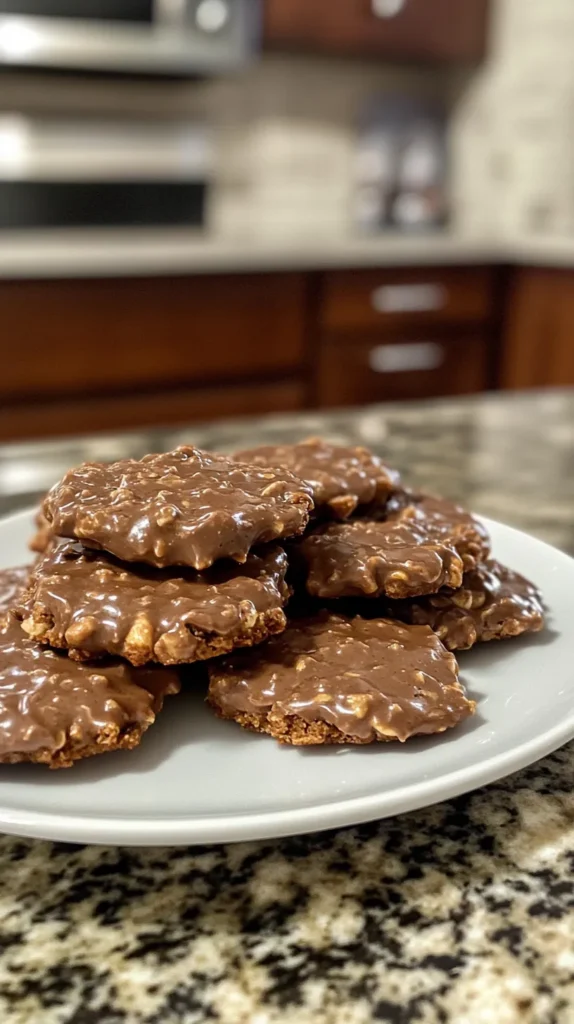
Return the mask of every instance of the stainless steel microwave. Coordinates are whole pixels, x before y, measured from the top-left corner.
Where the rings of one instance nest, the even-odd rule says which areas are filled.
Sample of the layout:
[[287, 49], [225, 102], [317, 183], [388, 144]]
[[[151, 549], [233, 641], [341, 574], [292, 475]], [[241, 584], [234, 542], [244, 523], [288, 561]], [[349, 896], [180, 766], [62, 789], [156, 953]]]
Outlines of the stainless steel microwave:
[[258, 32], [259, 0], [0, 0], [0, 65], [29, 66], [109, 72], [204, 75], [239, 67], [255, 48]]

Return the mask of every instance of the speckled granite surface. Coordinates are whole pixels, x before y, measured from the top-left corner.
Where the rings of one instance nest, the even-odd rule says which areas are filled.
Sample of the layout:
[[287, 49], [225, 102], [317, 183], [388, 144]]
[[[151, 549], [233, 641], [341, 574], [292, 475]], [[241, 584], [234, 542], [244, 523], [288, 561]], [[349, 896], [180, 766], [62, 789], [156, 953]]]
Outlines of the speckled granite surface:
[[[569, 1024], [574, 1021], [574, 743], [528, 769], [490, 787], [432, 808], [357, 828], [287, 840], [188, 850], [81, 848], [7, 838], [0, 840], [0, 1019], [3, 1024], [196, 1024], [209, 1020], [230, 1024], [365, 1024], [376, 1019], [394, 1024]], [[320, 431], [333, 438], [356, 438], [382, 451], [422, 485], [462, 499], [480, 511], [519, 526], [574, 552], [574, 392], [390, 407], [324, 416], [280, 417], [265, 422], [185, 430], [0, 450], [0, 503], [4, 508], [22, 506], [73, 461], [157, 449], [185, 439], [223, 448]]]

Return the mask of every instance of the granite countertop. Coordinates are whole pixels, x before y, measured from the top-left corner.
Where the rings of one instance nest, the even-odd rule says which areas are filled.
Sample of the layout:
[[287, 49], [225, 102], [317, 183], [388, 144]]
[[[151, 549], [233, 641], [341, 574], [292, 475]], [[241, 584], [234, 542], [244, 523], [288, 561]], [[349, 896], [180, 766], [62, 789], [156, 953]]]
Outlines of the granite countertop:
[[189, 228], [137, 229], [61, 229], [0, 232], [0, 279], [179, 274], [194, 273], [297, 270], [319, 270], [333, 268], [419, 266], [505, 263], [574, 268], [574, 236], [520, 236], [504, 239], [482, 239], [446, 231], [413, 236], [385, 233], [372, 237], [288, 237], [283, 239], [243, 236], [234, 238], [216, 237]]
[[[368, 1024], [375, 1019], [395, 1024], [570, 1024], [574, 1019], [574, 743], [541, 762], [490, 787], [425, 810], [355, 828], [291, 839], [189, 849], [85, 848], [5, 837], [0, 840], [0, 1019], [3, 1024], [197, 1024], [208, 1020], [231, 1024]], [[574, 553], [574, 392], [553, 392], [378, 407], [326, 415], [312, 414], [39, 445], [29, 444], [0, 448], [0, 503], [4, 509], [25, 504], [73, 461], [153, 450], [186, 440], [222, 449], [320, 432], [332, 438], [358, 440], [386, 454], [412, 481], [468, 502], [477, 510], [521, 527]]]

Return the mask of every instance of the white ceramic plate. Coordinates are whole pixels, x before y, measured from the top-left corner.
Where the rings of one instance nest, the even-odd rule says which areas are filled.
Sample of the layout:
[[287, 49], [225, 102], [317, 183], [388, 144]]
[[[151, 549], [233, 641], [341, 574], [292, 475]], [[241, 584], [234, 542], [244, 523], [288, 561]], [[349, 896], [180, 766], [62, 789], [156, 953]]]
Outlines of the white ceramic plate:
[[[154, 845], [223, 842], [281, 836], [359, 823], [422, 807], [492, 782], [544, 756], [574, 736], [574, 635], [572, 629], [574, 560], [546, 544], [499, 523], [487, 521], [496, 556], [540, 585], [549, 609], [548, 630], [530, 637], [486, 644], [460, 655], [462, 676], [471, 696], [479, 701], [476, 717], [441, 737], [362, 747], [298, 748], [280, 747], [270, 738], [247, 733], [233, 723], [219, 721], [207, 709], [199, 692], [168, 698], [165, 709], [136, 751], [100, 756], [55, 773], [37, 765], [0, 765], [0, 829], [7, 833], [75, 842]], [[0, 568], [30, 560], [25, 543], [32, 530], [30, 513], [20, 513], [0, 521]]]

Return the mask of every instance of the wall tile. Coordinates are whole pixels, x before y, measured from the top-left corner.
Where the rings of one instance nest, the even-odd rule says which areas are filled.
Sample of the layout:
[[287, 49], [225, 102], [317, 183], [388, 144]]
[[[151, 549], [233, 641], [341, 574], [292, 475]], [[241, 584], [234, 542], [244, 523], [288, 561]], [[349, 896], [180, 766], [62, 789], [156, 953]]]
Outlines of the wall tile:
[[450, 109], [451, 190], [454, 228], [462, 233], [488, 239], [520, 232], [538, 234], [574, 232], [574, 0], [493, 0], [488, 61], [481, 68], [465, 70], [389, 65], [383, 62], [283, 56], [264, 57], [241, 74], [203, 82], [124, 83], [4, 73], [0, 98], [0, 110], [138, 117], [204, 119], [214, 126], [215, 170], [209, 201], [209, 224], [214, 233], [225, 236], [309, 230], [339, 237], [352, 231], [353, 158], [359, 116], [366, 103], [377, 93], [400, 91], [445, 101]]

